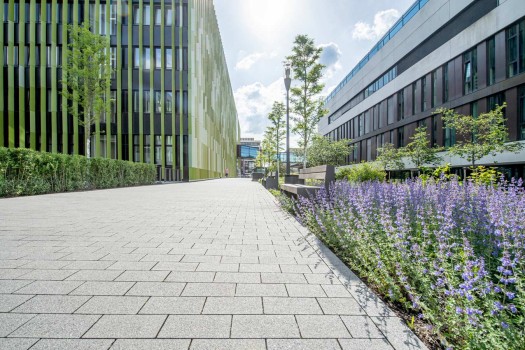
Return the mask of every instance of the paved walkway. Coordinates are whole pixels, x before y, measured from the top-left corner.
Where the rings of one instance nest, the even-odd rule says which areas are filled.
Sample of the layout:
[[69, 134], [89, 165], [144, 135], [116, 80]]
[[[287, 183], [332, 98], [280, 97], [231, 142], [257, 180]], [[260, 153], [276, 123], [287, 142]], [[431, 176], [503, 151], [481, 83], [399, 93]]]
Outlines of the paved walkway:
[[303, 228], [279, 209], [272, 196], [258, 184], [245, 179], [223, 179], [214, 181], [40, 196], [0, 200], [0, 349], [251, 349], [423, 349], [423, 345], [344, 265]]

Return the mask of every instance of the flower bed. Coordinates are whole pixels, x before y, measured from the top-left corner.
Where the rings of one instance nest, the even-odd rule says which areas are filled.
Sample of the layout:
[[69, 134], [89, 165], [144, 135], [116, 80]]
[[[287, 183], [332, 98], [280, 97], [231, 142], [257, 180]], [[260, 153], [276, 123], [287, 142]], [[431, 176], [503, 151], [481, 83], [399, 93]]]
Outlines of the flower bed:
[[313, 199], [301, 198], [295, 208], [298, 218], [338, 254], [360, 276], [364, 278], [387, 299], [416, 315], [426, 324], [446, 348], [469, 349], [525, 349], [525, 281], [524, 277], [525, 229], [525, 193], [520, 183], [495, 186], [477, 185], [470, 183], [411, 181], [400, 183], [369, 182], [353, 185], [343, 181], [335, 183], [329, 192], [321, 191]]

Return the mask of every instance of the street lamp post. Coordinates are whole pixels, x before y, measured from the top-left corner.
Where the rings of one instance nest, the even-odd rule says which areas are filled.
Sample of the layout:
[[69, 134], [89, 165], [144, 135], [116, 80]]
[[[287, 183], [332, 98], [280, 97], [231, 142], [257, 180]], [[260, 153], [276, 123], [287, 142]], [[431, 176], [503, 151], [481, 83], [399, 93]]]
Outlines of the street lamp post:
[[289, 122], [289, 91], [291, 83], [290, 70], [291, 72], [291, 65], [288, 61], [285, 64], [285, 76], [284, 80], [286, 91], [286, 174], [289, 178], [290, 174], [290, 143]]

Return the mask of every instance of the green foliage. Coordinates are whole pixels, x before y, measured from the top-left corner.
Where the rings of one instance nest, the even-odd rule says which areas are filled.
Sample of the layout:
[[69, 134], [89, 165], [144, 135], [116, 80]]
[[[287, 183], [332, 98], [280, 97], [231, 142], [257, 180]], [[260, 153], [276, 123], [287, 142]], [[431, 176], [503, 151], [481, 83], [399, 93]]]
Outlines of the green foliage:
[[308, 149], [307, 156], [307, 161], [308, 167], [312, 167], [322, 165], [329, 165], [340, 166], [345, 164], [345, 159], [350, 153], [352, 149], [348, 146], [351, 140], [343, 139], [337, 141], [333, 141], [326, 137], [319, 135], [313, 135], [312, 144]]
[[128, 186], [154, 184], [156, 176], [155, 165], [100, 158], [89, 159], [82, 156], [46, 153], [21, 148], [13, 149], [0, 147], [0, 197], [5, 197], [74, 191], [81, 190], [110, 188]]
[[286, 58], [291, 65], [294, 76], [293, 78], [300, 83], [296, 86], [291, 88], [291, 100], [294, 124], [292, 131], [299, 136], [299, 146], [303, 149], [304, 159], [304, 164], [306, 167], [307, 151], [312, 137], [316, 130], [319, 120], [328, 113], [324, 108], [324, 101], [319, 95], [325, 86], [321, 82], [325, 66], [318, 62], [322, 52], [322, 48], [316, 46], [313, 39], [305, 35], [297, 35], [294, 41], [294, 45], [292, 49], [292, 54]]
[[385, 170], [398, 170], [404, 168], [404, 164], [402, 160], [403, 154], [400, 150], [395, 147], [392, 143], [386, 143], [381, 147], [377, 149], [377, 153], [376, 162]]
[[382, 169], [376, 164], [368, 162], [363, 162], [363, 163], [350, 167], [339, 169], [336, 175], [336, 179], [345, 179], [352, 183], [360, 183], [370, 181], [384, 181], [386, 178], [386, 172]]
[[491, 167], [477, 166], [479, 167], [474, 168], [472, 172], [468, 178], [472, 181], [477, 184], [492, 185], [496, 185], [498, 181], [503, 174], [496, 169], [497, 168]]
[[399, 152], [409, 158], [415, 166], [419, 169], [425, 164], [434, 165], [440, 164], [444, 159], [436, 154], [444, 149], [443, 148], [437, 147], [432, 147], [428, 139], [427, 126], [421, 126], [416, 129], [415, 134], [409, 139], [412, 141]]
[[454, 129], [458, 136], [458, 142], [447, 150], [452, 154], [460, 156], [470, 162], [472, 167], [475, 167], [476, 162], [482, 158], [489, 155], [494, 155], [507, 151], [516, 153], [520, 151], [524, 146], [517, 142], [508, 143], [508, 132], [505, 118], [503, 114], [503, 110], [506, 106], [505, 102], [502, 106], [497, 106], [494, 110], [481, 114], [478, 117], [458, 114], [453, 110], [441, 108], [435, 112], [443, 115], [443, 121], [446, 128]]
[[110, 59], [110, 44], [109, 37], [96, 34], [90, 31], [89, 21], [85, 21], [82, 25], [74, 24], [68, 25], [68, 35], [67, 64], [62, 67], [62, 83], [64, 88], [61, 93], [64, 98], [72, 102], [68, 112], [76, 118], [85, 129], [86, 155], [90, 157], [90, 144], [91, 126], [105, 114], [109, 114], [111, 109], [111, 101], [109, 97], [111, 82], [112, 69]]
[[268, 118], [271, 124], [267, 129], [266, 134], [267, 137], [272, 149], [271, 153], [273, 154], [273, 158], [269, 159], [270, 167], [274, 169], [278, 169], [279, 160], [278, 155], [283, 149], [283, 142], [285, 139], [285, 116], [286, 112], [284, 104], [279, 102], [275, 101], [272, 106], [272, 110], [268, 116]]
[[457, 179], [456, 175], [451, 173], [451, 163], [447, 163], [436, 168], [421, 168], [422, 174], [419, 175], [419, 177], [425, 184], [429, 179], [435, 182], [442, 181], [448, 181], [453, 179]]

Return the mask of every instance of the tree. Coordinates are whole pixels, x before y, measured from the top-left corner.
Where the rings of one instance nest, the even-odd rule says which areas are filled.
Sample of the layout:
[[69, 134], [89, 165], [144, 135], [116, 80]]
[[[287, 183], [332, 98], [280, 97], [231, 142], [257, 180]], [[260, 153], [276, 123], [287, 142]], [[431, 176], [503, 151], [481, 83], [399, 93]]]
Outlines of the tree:
[[271, 126], [268, 130], [269, 130], [271, 135], [271, 139], [275, 148], [277, 165], [277, 178], [279, 175], [279, 161], [280, 153], [282, 149], [282, 144], [284, 140], [285, 136], [284, 128], [285, 128], [285, 119], [286, 110], [284, 104], [276, 101], [273, 104], [272, 110], [267, 118], [270, 120]]
[[523, 145], [517, 142], [508, 143], [508, 132], [506, 124], [506, 120], [503, 114], [503, 110], [506, 106], [505, 102], [502, 106], [498, 106], [490, 112], [483, 113], [476, 117], [474, 116], [457, 114], [454, 110], [441, 108], [435, 112], [441, 114], [446, 128], [454, 129], [458, 138], [455, 145], [451, 146], [448, 150], [451, 154], [460, 156], [469, 162], [474, 170], [477, 161], [486, 156], [493, 155], [507, 151], [517, 153], [523, 148]]
[[307, 163], [309, 167], [324, 165], [329, 165], [340, 166], [345, 164], [345, 160], [349, 155], [352, 149], [348, 144], [352, 141], [348, 139], [337, 140], [339, 141], [333, 141], [326, 137], [319, 135], [313, 135], [312, 144], [308, 149], [307, 156]]
[[319, 63], [319, 59], [322, 52], [322, 48], [316, 47], [313, 40], [306, 35], [298, 35], [295, 39], [292, 54], [286, 58], [291, 64], [295, 80], [300, 81], [299, 85], [291, 88], [291, 94], [292, 112], [296, 115], [292, 117], [295, 124], [291, 131], [300, 136], [299, 145], [303, 149], [304, 161], [304, 165], [306, 168], [307, 153], [310, 142], [319, 121], [327, 112], [324, 108], [324, 102], [318, 96], [325, 86], [320, 82], [322, 77], [322, 71], [325, 66]]
[[403, 169], [405, 166], [402, 160], [403, 155], [402, 150], [398, 149], [391, 143], [385, 143], [383, 146], [377, 149], [377, 153], [376, 162], [380, 164], [383, 169], [388, 172], [388, 177], [390, 180], [390, 171], [393, 170]]
[[428, 139], [427, 126], [421, 126], [416, 129], [415, 134], [410, 138], [411, 142], [404, 147], [400, 152], [410, 159], [414, 165], [418, 168], [418, 173], [424, 164], [437, 165], [443, 161], [443, 158], [436, 153], [443, 151], [443, 148], [437, 147], [432, 147]]
[[110, 45], [109, 38], [101, 35], [95, 34], [90, 31], [89, 22], [85, 21], [82, 25], [68, 25], [68, 35], [67, 62], [62, 71], [63, 78], [61, 82], [63, 86], [62, 95], [72, 103], [69, 111], [85, 129], [84, 133], [86, 150], [86, 157], [90, 157], [90, 145], [91, 127], [104, 113], [110, 113], [111, 102], [109, 96], [109, 91], [111, 84], [111, 76], [112, 72], [109, 49]]

